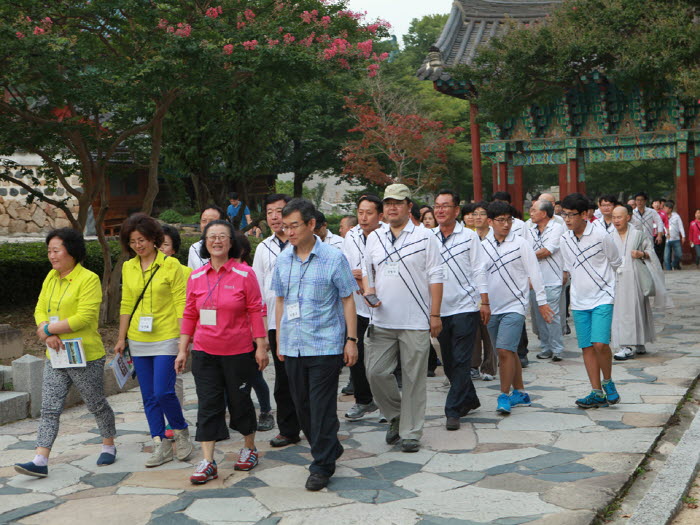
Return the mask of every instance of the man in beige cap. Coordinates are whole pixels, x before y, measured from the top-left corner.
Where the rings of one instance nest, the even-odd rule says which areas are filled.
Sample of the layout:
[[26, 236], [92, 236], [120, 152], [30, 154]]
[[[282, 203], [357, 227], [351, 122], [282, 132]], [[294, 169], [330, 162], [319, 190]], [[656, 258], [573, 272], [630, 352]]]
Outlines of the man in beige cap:
[[[375, 230], [367, 236], [363, 274], [365, 297], [370, 307], [370, 323], [365, 340], [367, 374], [375, 401], [390, 424], [385, 440], [390, 445], [400, 440], [403, 452], [415, 452], [419, 450], [425, 416], [426, 398], [426, 376], [431, 335], [437, 338], [442, 328], [440, 313], [444, 278], [444, 272], [438, 240], [429, 229], [415, 227], [409, 218], [412, 205], [409, 188], [401, 183], [387, 186], [383, 200], [384, 218], [389, 224], [389, 228]], [[400, 360], [404, 385], [400, 394], [393, 372]]]

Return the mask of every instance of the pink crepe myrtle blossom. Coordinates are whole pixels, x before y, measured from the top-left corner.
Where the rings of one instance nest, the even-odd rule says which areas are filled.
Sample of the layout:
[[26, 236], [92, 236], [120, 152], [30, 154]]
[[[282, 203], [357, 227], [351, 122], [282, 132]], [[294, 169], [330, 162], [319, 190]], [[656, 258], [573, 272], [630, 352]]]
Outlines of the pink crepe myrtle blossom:
[[238, 23], [237, 21], [237, 26], [236, 26], [239, 30], [245, 27], [246, 26], [246, 22], [240, 21]]
[[157, 27], [159, 29], [166, 29], [168, 25], [168, 20], [166, 19], [160, 19], [158, 24]]
[[267, 44], [268, 42], [268, 47], [273, 47], [279, 44], [279, 39], [268, 39]]
[[310, 35], [305, 38], [299, 40], [299, 44], [302, 45], [306, 47], [310, 47], [312, 44], [315, 37], [315, 32], [312, 32]]
[[246, 19], [246, 20], [250, 21], [254, 20], [256, 16], [254, 12], [250, 9], [246, 9], [244, 12], [244, 16]]
[[372, 78], [377, 76], [378, 71], [380, 66], [377, 64], [371, 64], [367, 67], [368, 73], [368, 77]]
[[38, 35], [46, 33], [44, 32], [46, 31], [42, 28], [38, 26], [35, 26], [33, 32], [34, 35]]
[[185, 37], [189, 37], [191, 33], [191, 27], [189, 24], [183, 23], [182, 22], [177, 25], [178, 29], [176, 30], [175, 31], [175, 35], [178, 36]]
[[26, 37], [25, 36], [22, 32], [17, 31], [15, 34], [18, 39], [22, 39]]
[[318, 11], [313, 9], [310, 13], [309, 11], [304, 11], [300, 16], [303, 22], [308, 23], [310, 23], [318, 18]]
[[231, 55], [233, 53], [234, 45], [232, 44], [228, 44], [224, 46], [223, 47], [223, 53], [227, 55]]
[[297, 39], [291, 33], [287, 33], [283, 36], [283, 40], [286, 46], [294, 42]]
[[249, 41], [244, 41], [242, 44], [246, 50], [255, 50], [258, 44], [257, 40], [254, 39]]
[[217, 17], [223, 13], [222, 6], [219, 6], [215, 7], [211, 7], [206, 10], [205, 15], [206, 16], [213, 19], [217, 18]]
[[331, 24], [331, 20], [330, 16], [323, 16], [319, 22], [323, 27], [327, 27]]
[[366, 59], [371, 57], [373, 46], [373, 40], [365, 40], [367, 41], [357, 43], [356, 47]]

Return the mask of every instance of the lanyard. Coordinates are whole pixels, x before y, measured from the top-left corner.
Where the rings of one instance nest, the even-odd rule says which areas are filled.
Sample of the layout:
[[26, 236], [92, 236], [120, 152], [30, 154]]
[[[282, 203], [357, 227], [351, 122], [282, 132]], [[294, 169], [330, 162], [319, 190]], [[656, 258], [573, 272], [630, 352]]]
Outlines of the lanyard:
[[[205, 298], [203, 304], [202, 302], [202, 306], [206, 305], [213, 292], [218, 289], [218, 286], [221, 280], [225, 277], [227, 272], [225, 268], [224, 271], [220, 276], [216, 282], [213, 288], [212, 288], [210, 284], [208, 272], [207, 273], [206, 277], [207, 279], [207, 283], [209, 291], [208, 295]], [[218, 292], [217, 294], [217, 299], [218, 297]]]
[[[297, 302], [299, 302], [301, 286], [303, 279], [311, 264], [312, 260], [312, 255], [314, 254], [309, 254], [309, 258], [306, 263], [306, 267], [301, 274], [298, 287], [297, 296]], [[295, 258], [293, 255], [288, 278], [288, 284], [286, 297], [290, 296], [291, 282], [291, 277], [294, 265]], [[303, 267], [304, 263], [300, 263], [300, 267]]]
[[[51, 294], [49, 298], [49, 306], [48, 311], [50, 314], [52, 310], [51, 307], [51, 302], [55, 291], [56, 285], [60, 283], [59, 292], [62, 286], [62, 279], [59, 275], [59, 280], [54, 283]], [[69, 281], [67, 286], [63, 293], [60, 297], [56, 308], [56, 312], [59, 312], [61, 303], [70, 286], [71, 282]]]

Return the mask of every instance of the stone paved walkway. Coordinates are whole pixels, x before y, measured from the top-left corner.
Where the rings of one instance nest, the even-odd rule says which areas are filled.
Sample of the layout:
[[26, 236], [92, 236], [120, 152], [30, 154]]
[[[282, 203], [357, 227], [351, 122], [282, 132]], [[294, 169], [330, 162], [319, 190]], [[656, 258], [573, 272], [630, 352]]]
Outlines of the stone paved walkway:
[[[250, 473], [234, 472], [233, 465], [242, 441], [229, 440], [216, 446], [220, 478], [198, 488], [189, 484], [188, 477], [202, 453], [196, 452], [188, 463], [174, 461], [154, 470], [142, 467], [151, 447], [138, 390], [127, 392], [109, 398], [117, 415], [118, 462], [109, 467], [94, 465], [101, 443], [92, 417], [83, 406], [65, 411], [47, 479], [33, 479], [15, 474], [11, 464], [32, 459], [37, 421], [27, 420], [0, 428], [0, 523], [72, 525], [86, 516], [92, 524], [193, 523], [323, 524], [327, 523], [424, 524], [586, 524], [615, 497], [655, 442], [663, 426], [700, 370], [700, 272], [689, 270], [666, 275], [677, 307], [658, 327], [661, 336], [648, 355], [614, 366], [614, 374], [623, 402], [612, 408], [584, 411], [575, 408], [574, 400], [590, 390], [574, 336], [567, 336], [563, 363], [533, 362], [525, 372], [526, 385], [534, 406], [516, 408], [510, 417], [500, 417], [494, 411], [498, 389], [496, 382], [476, 382], [483, 407], [464, 420], [460, 432], [444, 431], [443, 404], [446, 392], [442, 377], [428, 379], [428, 411], [422, 451], [407, 455], [384, 443], [385, 424], [380, 424], [377, 417], [351, 424], [342, 421], [340, 433], [346, 450], [328, 490], [311, 494], [303, 488], [310, 456], [307, 443], [275, 451], [266, 443], [276, 432], [259, 433], [260, 465]], [[196, 402], [192, 376], [186, 375], [187, 420], [196, 420]], [[342, 395], [339, 404], [340, 416], [352, 403], [352, 399]], [[272, 385], [272, 368], [265, 372]]]

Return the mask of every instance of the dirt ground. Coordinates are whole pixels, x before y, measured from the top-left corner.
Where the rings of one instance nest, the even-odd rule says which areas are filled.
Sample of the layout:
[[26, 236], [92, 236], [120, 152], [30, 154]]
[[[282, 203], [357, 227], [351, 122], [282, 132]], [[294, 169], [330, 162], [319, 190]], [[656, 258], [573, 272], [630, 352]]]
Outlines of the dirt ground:
[[[10, 311], [4, 311], [0, 312], [0, 324], [8, 324], [23, 331], [24, 353], [39, 356], [43, 356], [45, 348], [36, 335], [36, 325], [34, 321], [34, 306], [30, 307], [18, 307]], [[118, 323], [113, 324], [99, 329], [105, 348], [107, 355], [110, 356], [118, 335]], [[12, 359], [0, 359], [0, 365], [10, 365]]]

